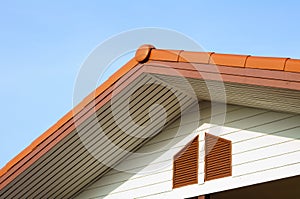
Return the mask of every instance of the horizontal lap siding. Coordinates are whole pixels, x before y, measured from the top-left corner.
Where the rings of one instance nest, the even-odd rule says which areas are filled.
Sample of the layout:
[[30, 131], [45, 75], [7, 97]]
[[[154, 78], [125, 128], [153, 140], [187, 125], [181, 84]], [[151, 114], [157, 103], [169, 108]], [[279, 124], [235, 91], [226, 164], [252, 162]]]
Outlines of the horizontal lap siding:
[[[204, 178], [204, 136], [199, 136], [199, 169], [198, 173], [199, 177], [199, 185], [191, 191], [187, 191], [187, 195], [193, 196], [193, 191], [197, 190], [197, 193], [207, 193], [215, 191], [219, 191], [280, 178], [300, 174], [300, 123], [300, 115], [289, 114], [239, 106], [228, 105], [224, 127], [220, 128], [219, 124], [211, 124], [211, 117], [210, 102], [203, 102], [200, 106], [201, 110], [201, 122], [195, 120], [197, 113], [192, 110], [187, 113], [181, 122], [182, 128], [178, 130], [179, 121], [173, 123], [157, 136], [152, 139], [148, 142], [139, 150], [140, 154], [130, 156], [121, 163], [126, 170], [139, 173], [135, 174], [112, 170], [80, 194], [77, 198], [125, 198], [163, 198], [167, 198], [171, 197], [176, 198], [176, 189], [172, 190], [172, 164], [173, 160], [171, 154], [175, 155], [178, 152], [185, 146], [186, 142], [181, 141], [185, 139], [194, 139], [190, 136], [196, 128], [201, 135], [206, 132], [219, 136], [232, 142], [232, 176], [225, 178], [204, 182], [200, 178]], [[213, 117], [217, 118], [225, 116], [219, 108], [215, 111]], [[150, 168], [156, 168], [152, 173], [143, 172]], [[188, 190], [193, 187], [187, 186], [179, 189]], [[170, 153], [170, 146], [172, 150]]]

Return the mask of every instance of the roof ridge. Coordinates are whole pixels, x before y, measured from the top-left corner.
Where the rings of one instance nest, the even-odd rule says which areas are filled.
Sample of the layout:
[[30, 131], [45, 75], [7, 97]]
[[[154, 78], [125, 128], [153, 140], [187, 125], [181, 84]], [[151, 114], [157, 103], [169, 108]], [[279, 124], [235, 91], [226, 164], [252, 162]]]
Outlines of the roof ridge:
[[136, 52], [135, 58], [138, 62], [143, 63], [149, 61], [158, 61], [181, 62], [186, 62], [204, 64], [210, 64], [227, 66], [231, 67], [235, 67], [252, 68], [270, 70], [277, 70], [289, 72], [300, 72], [300, 59], [294, 59], [286, 57], [257, 56], [251, 55], [231, 54], [211, 52], [200, 52], [180, 50], [162, 49], [156, 49], [153, 45], [145, 44], [140, 47]]

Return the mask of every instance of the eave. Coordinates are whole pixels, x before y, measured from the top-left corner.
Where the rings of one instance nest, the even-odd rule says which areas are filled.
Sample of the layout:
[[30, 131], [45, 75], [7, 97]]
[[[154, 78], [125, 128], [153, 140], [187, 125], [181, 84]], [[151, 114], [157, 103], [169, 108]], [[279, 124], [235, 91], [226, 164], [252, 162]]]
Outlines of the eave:
[[[0, 197], [8, 198], [27, 195], [32, 197], [36, 196], [53, 197], [58, 196], [71, 197], [92, 181], [104, 174], [109, 168], [98, 161], [98, 157], [91, 155], [82, 143], [78, 133], [85, 129], [98, 128], [93, 119], [103, 118], [110, 112], [106, 112], [112, 101], [117, 102], [130, 91], [139, 88], [139, 82], [143, 85], [156, 81], [169, 88], [146, 87], [135, 97], [136, 101], [132, 107], [134, 111], [142, 107], [145, 112], [139, 112], [140, 116], [139, 121], [147, 121], [147, 108], [158, 102], [160, 98], [172, 99], [166, 94], [170, 88], [182, 96], [184, 108], [181, 110], [172, 103], [167, 110], [172, 114], [168, 119], [168, 124], [180, 116], [180, 112], [192, 105], [198, 100], [211, 100], [209, 91], [204, 89], [207, 82], [215, 82], [224, 83], [227, 95], [226, 99], [228, 103], [291, 112], [300, 113], [299, 101], [300, 97], [300, 60], [285, 58], [277, 58], [222, 54], [201, 52], [191, 52], [176, 50], [168, 50], [156, 49], [150, 45], [144, 45], [137, 50], [135, 57], [126, 64], [80, 103], [0, 170]], [[110, 135], [129, 151], [134, 151], [148, 139], [134, 139], [122, 134], [122, 131], [117, 131]], [[129, 154], [110, 154], [114, 165], [116, 164]], [[64, 170], [63, 161], [69, 161], [73, 165], [72, 170]], [[192, 88], [187, 88], [179, 83], [184, 80], [191, 82]], [[152, 128], [146, 132], [153, 136], [161, 130]], [[197, 92], [197, 99], [192, 98], [189, 92]], [[49, 171], [49, 175], [43, 176], [43, 172]], [[53, 166], [59, 168], [50, 171]], [[97, 136], [98, 135], [94, 132], [90, 136]], [[276, 100], [269, 99], [273, 96]], [[154, 96], [158, 97], [150, 101]], [[244, 90], [243, 95], [239, 92]], [[255, 102], [260, 100], [260, 104]], [[122, 142], [123, 138], [126, 142]]]

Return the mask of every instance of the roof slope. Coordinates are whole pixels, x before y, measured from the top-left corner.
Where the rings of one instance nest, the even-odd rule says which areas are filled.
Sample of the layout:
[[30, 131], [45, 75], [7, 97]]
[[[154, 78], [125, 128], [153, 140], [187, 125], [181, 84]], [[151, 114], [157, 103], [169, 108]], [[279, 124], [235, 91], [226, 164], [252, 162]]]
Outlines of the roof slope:
[[[134, 87], [135, 82], [140, 81], [157, 81], [157, 79], [166, 79], [167, 84], [172, 84], [172, 77], [180, 75], [192, 80], [197, 79], [201, 79], [213, 81], [218, 81], [215, 75], [216, 71], [211, 69], [215, 64], [221, 76], [222, 80], [230, 86], [233, 84], [248, 85], [247, 88], [266, 87], [271, 96], [275, 96], [274, 88], [277, 93], [282, 93], [287, 96], [287, 100], [281, 98], [282, 95], [278, 94], [279, 103], [277, 104], [278, 110], [299, 112], [299, 108], [288, 108], [297, 103], [300, 90], [300, 60], [287, 58], [262, 57], [245, 55], [222, 54], [210, 52], [191, 52], [179, 50], [170, 50], [156, 49], [151, 45], [143, 45], [137, 50], [134, 58], [132, 59], [89, 95], [78, 105], [64, 116], [55, 124], [39, 137], [18, 155], [5, 165], [0, 171], [0, 197], [8, 196], [15, 196], [12, 194], [21, 193], [14, 185], [22, 181], [30, 179], [38, 161], [42, 161], [50, 152], [53, 153], [54, 148], [64, 144], [68, 136], [76, 129], [76, 125], [82, 124], [88, 120], [95, 112], [107, 105], [111, 100], [113, 96], [112, 92], [122, 93], [129, 85]], [[159, 88], [154, 88], [146, 87], [143, 91], [159, 93]], [[74, 192], [70, 192], [68, 197], [80, 190], [86, 184], [82, 183], [81, 188], [79, 185]], [[174, 83], [173, 88], [178, 88], [179, 93], [185, 89]], [[189, 99], [185, 97], [187, 106], [190, 104]], [[190, 63], [196, 64], [196, 69]], [[271, 104], [265, 108], [271, 107], [275, 104]], [[234, 96], [231, 103], [235, 103]], [[246, 105], [252, 102], [245, 102]], [[144, 77], [149, 74], [152, 76]], [[135, 106], [141, 106], [136, 103]]]

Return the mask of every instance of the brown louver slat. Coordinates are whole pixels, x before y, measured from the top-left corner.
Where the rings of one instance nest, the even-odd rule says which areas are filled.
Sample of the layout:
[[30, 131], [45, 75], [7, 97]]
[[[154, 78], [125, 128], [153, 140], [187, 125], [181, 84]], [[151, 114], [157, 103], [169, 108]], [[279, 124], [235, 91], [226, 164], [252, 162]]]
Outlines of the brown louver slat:
[[205, 181], [216, 179], [224, 177], [231, 176], [232, 174], [232, 152], [231, 141], [206, 133], [205, 136]]
[[176, 188], [192, 184], [197, 184], [198, 182], [198, 136], [194, 139], [174, 156], [173, 167], [173, 188]]

